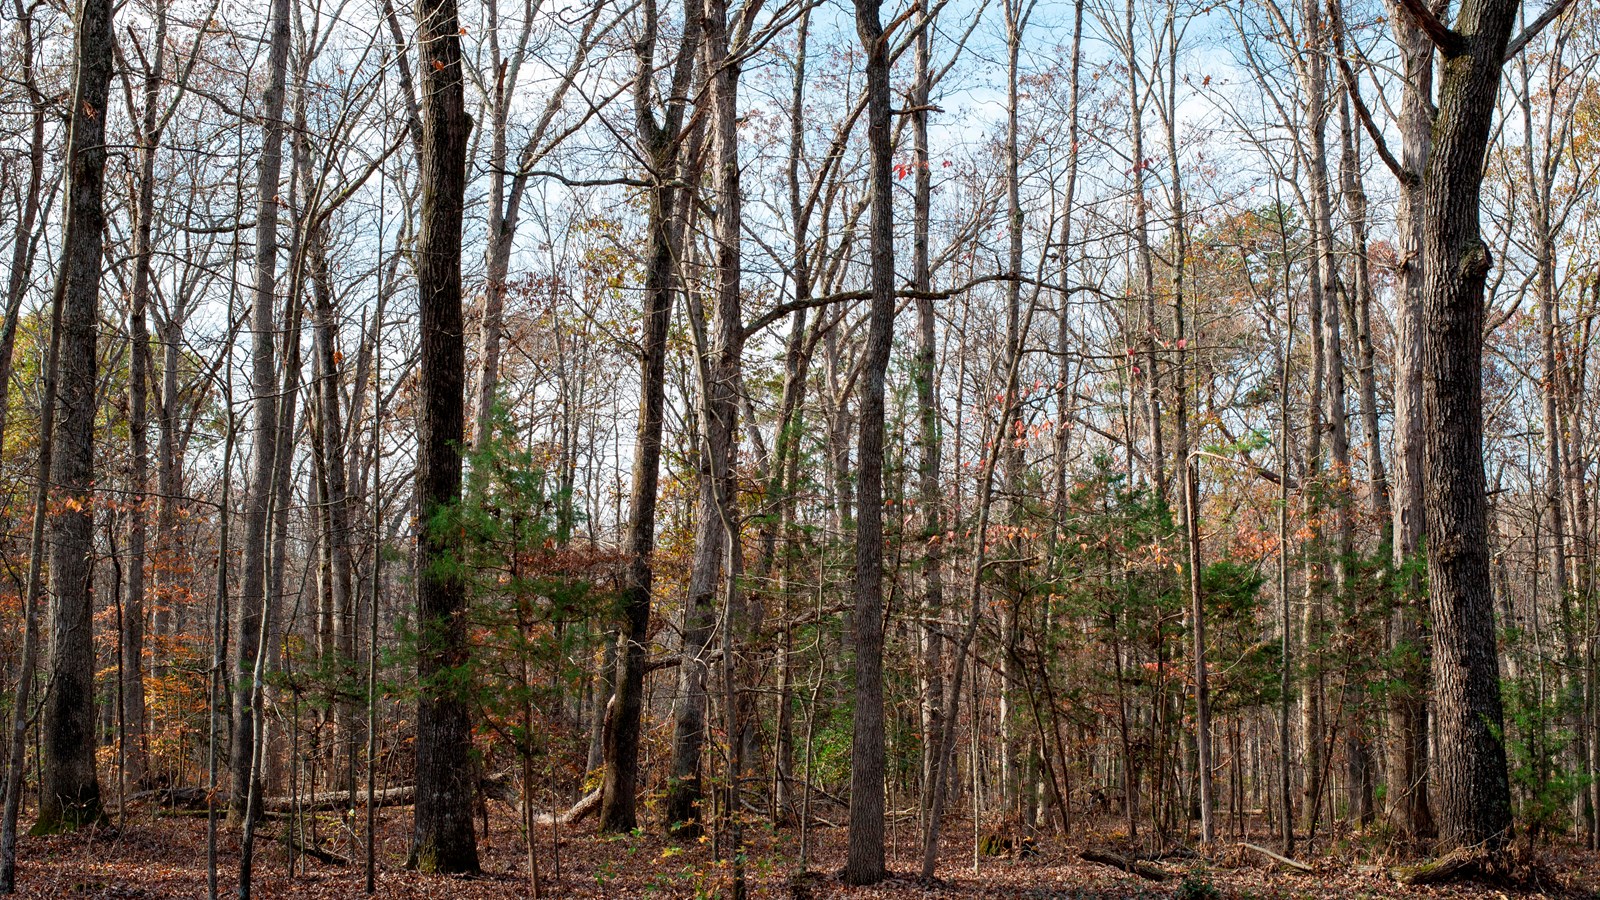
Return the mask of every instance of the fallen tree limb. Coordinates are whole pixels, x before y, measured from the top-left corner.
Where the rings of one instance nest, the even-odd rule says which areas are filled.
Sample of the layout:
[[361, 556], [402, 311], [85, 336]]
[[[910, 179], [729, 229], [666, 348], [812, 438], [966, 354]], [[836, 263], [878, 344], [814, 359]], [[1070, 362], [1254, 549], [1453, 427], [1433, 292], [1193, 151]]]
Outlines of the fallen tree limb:
[[[324, 811], [364, 806], [368, 795], [363, 791], [328, 791], [296, 797], [290, 796], [267, 797], [262, 800], [264, 811], [282, 813]], [[406, 805], [415, 801], [416, 785], [404, 785], [376, 791], [373, 796], [376, 805]], [[219, 805], [226, 804], [224, 799], [219, 801]]]
[[541, 825], [560, 825], [564, 826], [580, 822], [596, 811], [600, 807], [601, 792], [597, 789], [584, 797], [567, 810], [558, 815], [542, 814], [535, 818], [535, 823]]
[[1152, 863], [1141, 860], [1132, 860], [1110, 851], [1089, 849], [1080, 852], [1080, 858], [1086, 861], [1118, 869], [1152, 881], [1164, 881], [1169, 877], [1169, 873]]
[[1314, 869], [1310, 866], [1277, 853], [1264, 847], [1246, 842], [1239, 842], [1238, 846], [1264, 856], [1280, 864], [1304, 873], [1313, 873]]
[[[139, 791], [128, 795], [124, 802], [129, 805], [148, 800], [153, 801], [163, 808], [188, 809], [204, 809], [208, 792], [203, 787], [162, 787], [153, 789]], [[226, 803], [226, 795], [222, 795], [222, 803]]]
[[1467, 848], [1453, 851], [1437, 859], [1410, 866], [1397, 866], [1390, 870], [1391, 877], [1400, 884], [1410, 886], [1432, 885], [1476, 877], [1485, 873], [1487, 854], [1476, 848]]
[[311, 857], [327, 865], [342, 866], [348, 866], [350, 861], [345, 857], [327, 850], [316, 844], [303, 841], [294, 834], [295, 830], [292, 825], [285, 830], [284, 839], [285, 844], [300, 854]]

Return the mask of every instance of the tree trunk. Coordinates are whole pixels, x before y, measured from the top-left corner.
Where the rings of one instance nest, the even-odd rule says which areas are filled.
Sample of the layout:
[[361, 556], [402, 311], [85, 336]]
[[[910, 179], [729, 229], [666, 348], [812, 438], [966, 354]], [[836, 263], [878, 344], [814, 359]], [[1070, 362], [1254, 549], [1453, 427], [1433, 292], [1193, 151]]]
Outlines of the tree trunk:
[[1433, 149], [1423, 180], [1424, 262], [1423, 325], [1424, 505], [1428, 535], [1427, 557], [1434, 646], [1433, 670], [1440, 739], [1438, 745], [1440, 836], [1448, 846], [1501, 849], [1511, 841], [1513, 823], [1505, 753], [1490, 567], [1483, 458], [1482, 353], [1486, 279], [1493, 262], [1478, 226], [1484, 162], [1508, 40], [1520, 6], [1517, 0], [1466, 0], [1459, 9], [1456, 28], [1435, 36], [1443, 51]]
[[1175, 3], [1169, 3], [1167, 28], [1170, 44], [1167, 58], [1166, 103], [1161, 112], [1166, 130], [1173, 253], [1171, 281], [1175, 344], [1177, 356], [1175, 392], [1176, 460], [1183, 473], [1180, 489], [1180, 509], [1186, 555], [1184, 568], [1188, 583], [1195, 707], [1196, 773], [1202, 842], [1208, 844], [1216, 839], [1214, 816], [1215, 806], [1212, 755], [1212, 726], [1207, 661], [1206, 623], [1200, 527], [1199, 461], [1192, 455], [1189, 412], [1191, 355], [1189, 351], [1185, 277], [1189, 239], [1179, 158], [1181, 149], [1177, 142], [1178, 34]]
[[100, 283], [105, 225], [104, 185], [109, 84], [112, 72], [113, 4], [110, 0], [84, 0], [80, 10], [75, 51], [76, 70], [68, 143], [68, 198], [59, 278], [62, 301], [58, 394], [51, 471], [54, 510], [50, 517], [51, 554], [50, 686], [44, 706], [39, 817], [34, 832], [68, 830], [100, 820], [102, 813], [96, 769], [93, 620], [94, 430], [97, 407], [97, 345]]
[[1161, 418], [1160, 386], [1156, 356], [1158, 324], [1155, 291], [1155, 274], [1150, 235], [1145, 181], [1147, 166], [1144, 150], [1143, 118], [1145, 95], [1138, 78], [1137, 38], [1135, 28], [1135, 2], [1128, 0], [1125, 7], [1126, 66], [1130, 74], [1127, 86], [1130, 112], [1128, 125], [1131, 150], [1135, 221], [1134, 234], [1140, 279], [1139, 299], [1143, 318], [1144, 332], [1130, 341], [1129, 346], [1140, 345], [1143, 373], [1135, 368], [1134, 381], [1144, 385], [1145, 427], [1151, 440], [1147, 468], [1155, 494], [1163, 504], [1168, 500]]
[[1397, 2], [1389, 13], [1402, 56], [1403, 74], [1399, 131], [1401, 138], [1400, 162], [1405, 174], [1395, 211], [1400, 254], [1395, 336], [1393, 461], [1395, 470], [1393, 506], [1394, 566], [1400, 574], [1390, 629], [1390, 651], [1402, 664], [1393, 681], [1404, 686], [1393, 693], [1389, 709], [1388, 816], [1402, 831], [1425, 838], [1434, 830], [1428, 799], [1428, 649], [1420, 628], [1425, 606], [1414, 566], [1422, 549], [1425, 521], [1423, 512], [1422, 297], [1425, 269], [1422, 234], [1424, 222], [1421, 178], [1430, 154], [1432, 141], [1433, 45]]
[[[929, 813], [944, 712], [944, 638], [936, 620], [943, 610], [943, 545], [945, 528], [940, 483], [941, 447], [937, 379], [936, 312], [933, 299], [919, 297], [916, 302], [917, 326], [914, 365], [918, 429], [918, 487], [922, 521], [922, 598], [921, 658], [923, 759], [921, 812], [925, 820]], [[928, 126], [931, 86], [930, 55], [932, 16], [925, 8], [915, 47], [915, 80], [911, 102], [911, 119], [914, 165], [912, 261], [912, 287], [918, 292], [931, 292], [930, 235], [932, 212], [932, 179]]]
[[417, 387], [422, 407], [418, 429], [417, 494], [419, 513], [416, 542], [419, 691], [416, 746], [417, 797], [408, 866], [430, 872], [469, 873], [479, 869], [472, 813], [474, 787], [469, 699], [461, 686], [468, 665], [466, 584], [456, 567], [462, 549], [458, 529], [453, 522], [461, 496], [465, 369], [462, 303], [461, 248], [469, 120], [464, 103], [460, 32], [455, 0], [419, 0], [417, 11], [422, 93], [421, 209], [415, 257], [422, 337]]
[[146, 780], [145, 706], [143, 668], [146, 617], [145, 576], [149, 463], [148, 440], [148, 379], [151, 373], [148, 313], [152, 278], [155, 163], [160, 144], [157, 103], [164, 73], [168, 3], [157, 3], [152, 63], [145, 73], [142, 114], [138, 134], [140, 141], [134, 232], [134, 270], [128, 319], [130, 346], [128, 420], [131, 470], [130, 477], [133, 508], [129, 516], [127, 580], [121, 651], [124, 779], [138, 785]]
[[254, 439], [245, 520], [244, 553], [237, 622], [231, 758], [230, 821], [239, 822], [245, 813], [242, 805], [251, 794], [250, 773], [259, 710], [254, 708], [252, 679], [266, 606], [265, 599], [268, 571], [268, 530], [278, 429], [275, 333], [279, 202], [290, 25], [290, 0], [274, 0], [271, 15], [267, 81], [262, 100], [263, 142], [258, 172], [254, 287], [251, 318], [251, 382]]
[[[308, 236], [308, 253], [314, 305], [313, 331], [316, 379], [314, 394], [320, 416], [317, 431], [325, 481], [323, 550], [329, 571], [331, 610], [331, 641], [328, 665], [338, 678], [354, 674], [356, 620], [352, 522], [345, 452], [345, 423], [342, 411], [341, 355], [337, 349], [337, 326], [324, 227], [318, 226]], [[337, 775], [339, 790], [355, 791], [357, 736], [354, 703], [341, 692], [335, 703], [336, 731], [343, 755]]]
[[[614, 702], [605, 709], [610, 721], [602, 733], [605, 774], [602, 786], [600, 829], [625, 833], [636, 825], [637, 760], [642, 712], [645, 654], [651, 605], [652, 573], [664, 403], [666, 355], [682, 216], [677, 208], [678, 189], [670, 183], [677, 166], [685, 97], [698, 43], [698, 30], [693, 0], [684, 0], [686, 28], [677, 55], [665, 122], [656, 120], [654, 79], [657, 20], [654, 0], [647, 0], [643, 14], [644, 38], [636, 48], [635, 116], [639, 140], [653, 165], [655, 176], [650, 195], [647, 259], [640, 366], [641, 388], [627, 540], [628, 564], [624, 579], [622, 607], [626, 625], [617, 662]], [[679, 671], [693, 667], [685, 656]]]
[[883, 479], [885, 416], [885, 383], [894, 329], [894, 273], [890, 72], [888, 41], [879, 18], [880, 0], [855, 0], [856, 27], [866, 57], [867, 137], [870, 153], [869, 180], [872, 209], [869, 229], [870, 277], [869, 324], [860, 389], [860, 426], [858, 446], [855, 600], [853, 626], [855, 673], [848, 848], [844, 879], [855, 885], [874, 884], [885, 878], [884, 824], [885, 729], [883, 699]]

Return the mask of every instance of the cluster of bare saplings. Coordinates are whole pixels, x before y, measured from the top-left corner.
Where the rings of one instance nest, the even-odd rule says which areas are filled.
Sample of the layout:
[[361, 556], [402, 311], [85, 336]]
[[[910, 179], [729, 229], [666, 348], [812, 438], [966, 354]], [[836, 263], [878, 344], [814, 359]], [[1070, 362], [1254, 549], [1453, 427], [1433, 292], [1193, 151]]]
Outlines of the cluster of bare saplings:
[[[750, 829], [796, 834], [803, 870], [819, 827], [847, 828], [844, 882], [880, 883], [897, 828], [924, 880], [939, 875], [941, 836], [989, 853], [1093, 837], [1084, 858], [1138, 872], [1175, 847], [1202, 856], [1242, 844], [1285, 865], [1351, 851], [1424, 862], [1412, 879], [1505, 874], [1523, 849], [1600, 842], [1600, 400], [1589, 379], [1600, 359], [1600, 7], [1564, 0], [875, 0], [578, 0], [269, 0], [9, 0], [0, 11], [0, 235], [9, 249], [0, 358], [0, 699], [6, 732], [0, 892], [16, 890], [19, 843], [183, 812], [206, 815], [213, 897], [220, 841], [236, 842], [237, 895], [248, 898], [258, 843], [331, 856], [306, 820], [337, 809], [368, 871], [478, 872], [485, 804], [511, 809], [537, 886], [540, 828], [712, 839], [733, 897], [744, 895]], [[380, 853], [373, 814], [380, 805], [414, 809], [406, 858]]]

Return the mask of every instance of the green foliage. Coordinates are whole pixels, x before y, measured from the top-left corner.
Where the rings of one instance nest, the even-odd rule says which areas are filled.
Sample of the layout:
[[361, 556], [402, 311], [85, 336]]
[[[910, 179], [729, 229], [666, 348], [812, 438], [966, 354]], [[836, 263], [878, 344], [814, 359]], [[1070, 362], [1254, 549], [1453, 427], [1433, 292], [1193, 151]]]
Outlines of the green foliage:
[[1173, 900], [1220, 900], [1222, 895], [1218, 888], [1213, 884], [1203, 871], [1197, 869], [1189, 871], [1174, 891]]
[[1503, 683], [1506, 727], [1503, 736], [1519, 822], [1534, 836], [1563, 830], [1568, 822], [1572, 802], [1587, 783], [1583, 775], [1566, 767], [1575, 736], [1567, 724], [1571, 720], [1573, 711], [1564, 697], [1555, 692], [1545, 692], [1541, 683], [1547, 676], [1552, 684], [1559, 684], [1557, 672], [1535, 672]]
[[1272, 703], [1281, 695], [1280, 669], [1282, 659], [1280, 642], [1274, 639], [1261, 640], [1259, 623], [1264, 615], [1261, 591], [1266, 579], [1255, 566], [1225, 559], [1207, 565], [1202, 575], [1202, 591], [1206, 607], [1210, 634], [1208, 651], [1212, 675], [1211, 694], [1214, 711], [1221, 712]]
[[587, 673], [585, 653], [600, 638], [585, 625], [606, 613], [616, 598], [596, 585], [606, 560], [586, 550], [575, 550], [565, 545], [566, 492], [556, 489], [537, 448], [520, 441], [510, 417], [499, 404], [491, 411], [490, 438], [469, 455], [470, 473], [457, 519], [463, 536], [461, 573], [468, 583], [474, 673], [479, 707], [488, 729], [526, 755], [545, 752], [555, 731], [550, 716], [560, 711], [564, 684], [573, 689]]
[[[490, 756], [503, 744], [523, 758], [540, 758], [549, 767], [555, 766], [581, 741], [562, 720], [562, 698], [578, 688], [591, 669], [589, 658], [602, 638], [589, 624], [607, 618], [617, 598], [598, 584], [614, 560], [597, 550], [568, 548], [563, 539], [563, 492], [555, 488], [540, 449], [520, 440], [512, 417], [499, 404], [491, 411], [490, 438], [467, 455], [468, 473], [460, 503], [433, 511], [426, 527], [455, 537], [453, 552], [435, 564], [433, 576], [463, 581], [468, 597], [466, 624], [469, 652], [462, 664], [443, 668], [431, 686], [467, 697], [478, 711], [480, 750]], [[402, 659], [415, 653], [419, 635], [401, 624]]]

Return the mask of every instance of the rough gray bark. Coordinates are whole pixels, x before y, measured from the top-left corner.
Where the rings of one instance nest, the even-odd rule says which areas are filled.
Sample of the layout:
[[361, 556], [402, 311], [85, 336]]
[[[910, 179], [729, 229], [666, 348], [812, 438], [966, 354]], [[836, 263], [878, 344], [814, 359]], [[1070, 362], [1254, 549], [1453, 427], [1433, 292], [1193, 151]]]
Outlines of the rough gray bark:
[[894, 314], [894, 272], [890, 72], [888, 42], [879, 17], [881, 0], [854, 0], [857, 32], [865, 54], [867, 140], [870, 153], [868, 178], [872, 207], [869, 229], [870, 279], [869, 320], [860, 385], [860, 426], [858, 444], [855, 599], [852, 627], [855, 671], [848, 848], [844, 877], [849, 884], [874, 884], [885, 878], [884, 821], [885, 729], [883, 699], [883, 484], [886, 374], [893, 340]]
[[[1309, 191], [1301, 192], [1303, 209], [1310, 228], [1313, 260], [1307, 267], [1309, 293], [1307, 327], [1311, 355], [1309, 397], [1305, 408], [1307, 436], [1304, 449], [1304, 481], [1308, 486], [1319, 484], [1324, 476], [1324, 439], [1326, 430], [1327, 336], [1325, 319], [1328, 306], [1328, 263], [1332, 250], [1328, 243], [1326, 223], [1327, 173], [1323, 131], [1326, 126], [1326, 62], [1319, 2], [1303, 0], [1300, 5], [1303, 33], [1295, 38], [1305, 49], [1296, 51], [1295, 61], [1303, 95], [1301, 100], [1306, 121], [1297, 150], [1310, 173]], [[1302, 491], [1303, 514], [1311, 532], [1304, 555], [1304, 598], [1301, 621], [1302, 659], [1315, 680], [1300, 692], [1301, 735], [1304, 760], [1301, 786], [1308, 831], [1314, 830], [1323, 791], [1324, 700], [1316, 648], [1322, 644], [1325, 567], [1322, 520], [1323, 491], [1312, 489]]]
[[[1021, 204], [1020, 148], [1019, 144], [1020, 60], [1023, 36], [1034, 6], [1027, 0], [1007, 0], [1003, 5], [1006, 34], [1006, 120], [1003, 146], [1007, 233], [1007, 280], [1005, 286], [1006, 359], [1020, 354], [1025, 337], [1020, 331], [1024, 216]], [[1029, 779], [1020, 737], [1021, 678], [1018, 651], [1023, 598], [1018, 589], [1023, 574], [1019, 563], [1006, 565], [1004, 580], [1013, 587], [998, 597], [1001, 641], [999, 715], [1000, 743], [1000, 789], [1002, 809], [1019, 814], [1022, 821], [1031, 827], [1034, 809], [1027, 799]], [[1015, 530], [1023, 527], [1024, 508], [1020, 498], [1025, 455], [1011, 432], [996, 437], [1005, 444], [1003, 467], [1008, 525]], [[1024, 427], [1020, 397], [1010, 396], [1007, 401], [1020, 407], [1010, 414], [1017, 427]], [[1021, 547], [1013, 540], [1009, 557], [1021, 558]]]
[[416, 571], [418, 632], [417, 671], [419, 686], [416, 747], [417, 794], [408, 867], [434, 872], [467, 873], [479, 870], [473, 819], [474, 768], [471, 762], [472, 729], [468, 701], [459, 684], [468, 658], [466, 631], [467, 586], [455, 566], [462, 549], [458, 529], [450, 524], [461, 495], [465, 381], [461, 257], [469, 118], [465, 109], [459, 20], [455, 0], [418, 0], [417, 19], [422, 78], [421, 204], [415, 257], [420, 313], [421, 351], [417, 381], [422, 409], [418, 426]]
[[721, 530], [721, 694], [726, 760], [720, 836], [732, 866], [732, 898], [742, 900], [746, 894], [740, 801], [744, 749], [748, 741], [744, 724], [751, 720], [740, 681], [750, 677], [748, 665], [737, 656], [751, 625], [751, 607], [742, 598], [743, 556], [735, 474], [742, 356], [745, 337], [742, 318], [742, 193], [739, 161], [738, 104], [741, 40], [762, 0], [748, 0], [731, 22], [726, 0], [705, 0], [702, 20], [712, 148], [711, 204], [713, 209], [712, 247], [715, 272], [710, 329], [703, 328], [698, 309], [692, 319], [700, 386], [699, 413], [702, 425], [703, 489], [709, 490], [711, 525]]
[[94, 427], [97, 408], [97, 347], [100, 284], [105, 224], [104, 185], [109, 84], [112, 72], [113, 4], [110, 0], [84, 0], [79, 13], [74, 57], [76, 63], [68, 145], [68, 190], [59, 287], [62, 296], [58, 392], [50, 476], [53, 496], [50, 520], [50, 687], [44, 705], [39, 815], [34, 832], [68, 830], [98, 821], [102, 817], [100, 791], [95, 766], [95, 721], [93, 621]]
[[[1367, 202], [1361, 178], [1359, 153], [1352, 125], [1348, 97], [1340, 97], [1340, 191], [1349, 222], [1351, 266], [1349, 278], [1340, 293], [1345, 317], [1354, 329], [1358, 356], [1357, 388], [1367, 470], [1367, 512], [1380, 523], [1379, 549], [1385, 565], [1388, 561], [1387, 550], [1392, 537], [1388, 491], [1376, 397], [1375, 351], [1371, 337], [1371, 290], [1367, 238]], [[1346, 737], [1350, 809], [1364, 826], [1375, 818], [1374, 761], [1365, 715], [1354, 716]], [[1335, 30], [1335, 53], [1343, 54], [1342, 30]], [[1357, 698], [1347, 693], [1351, 706]]]
[[1464, 0], [1452, 28], [1447, 28], [1417, 0], [1407, 0], [1407, 11], [1438, 46], [1443, 58], [1433, 130], [1434, 144], [1423, 178], [1423, 328], [1424, 508], [1429, 539], [1427, 547], [1430, 605], [1433, 616], [1433, 673], [1439, 735], [1437, 759], [1441, 840], [1450, 847], [1481, 847], [1495, 852], [1510, 844], [1513, 822], [1505, 752], [1490, 566], [1483, 457], [1482, 352], [1486, 280], [1493, 261], [1479, 230], [1479, 214], [1483, 167], [1508, 44], [1520, 5], [1519, 0]]
[[[323, 471], [322, 550], [328, 578], [331, 646], [323, 648], [335, 673], [353, 674], [355, 662], [356, 598], [350, 489], [344, 452], [345, 422], [342, 410], [342, 356], [337, 350], [338, 333], [324, 227], [316, 227], [309, 236], [308, 255], [312, 285], [313, 307], [314, 396], [319, 417], [315, 434]], [[352, 699], [341, 696], [335, 704], [337, 738], [342, 744], [343, 764], [337, 776], [341, 790], [354, 791], [356, 752], [359, 736], [355, 732], [355, 709]]]

